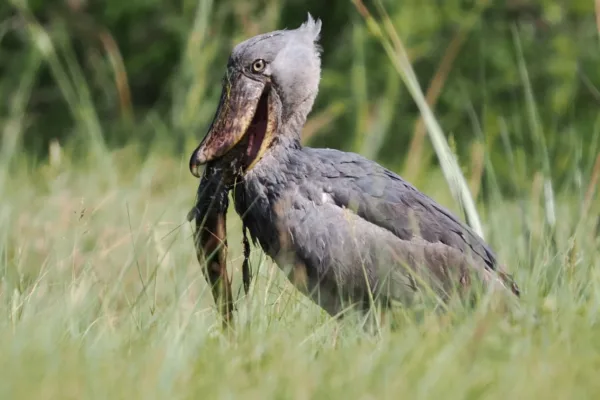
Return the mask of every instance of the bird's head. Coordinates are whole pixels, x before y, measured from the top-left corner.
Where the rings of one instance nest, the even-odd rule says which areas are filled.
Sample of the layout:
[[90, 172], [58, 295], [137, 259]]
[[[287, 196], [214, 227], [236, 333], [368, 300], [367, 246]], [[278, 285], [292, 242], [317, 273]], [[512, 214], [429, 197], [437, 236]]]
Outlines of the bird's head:
[[239, 154], [242, 169], [246, 171], [252, 168], [279, 135], [290, 135], [299, 140], [301, 126], [303, 125], [317, 95], [321, 71], [320, 64], [320, 50], [317, 44], [321, 27], [321, 21], [313, 19], [309, 13], [308, 20], [297, 29], [276, 31], [256, 36], [236, 45], [229, 58], [219, 105], [209, 130], [205, 137], [192, 154], [189, 166], [193, 175], [199, 177], [199, 166], [222, 157], [228, 153], [235, 152]]

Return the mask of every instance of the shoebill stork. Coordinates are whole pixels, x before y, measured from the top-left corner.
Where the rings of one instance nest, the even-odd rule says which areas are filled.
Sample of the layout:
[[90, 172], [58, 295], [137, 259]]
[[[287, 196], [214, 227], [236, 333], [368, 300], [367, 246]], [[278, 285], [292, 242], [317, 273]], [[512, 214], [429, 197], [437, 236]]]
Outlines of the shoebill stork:
[[[319, 38], [321, 22], [308, 15], [308, 20], [295, 30], [281, 30], [255, 36], [235, 46], [228, 61], [219, 105], [208, 133], [192, 154], [189, 166], [193, 175], [200, 178], [200, 166], [207, 164], [199, 191], [198, 205], [192, 215], [204, 236], [197, 234], [198, 254], [215, 249], [215, 243], [225, 240], [224, 211], [227, 207], [227, 191], [232, 190], [235, 207], [252, 239], [283, 270], [294, 285], [330, 314], [335, 315], [348, 305], [367, 306], [373, 298], [388, 305], [391, 300], [409, 303], [425, 284], [442, 298], [472, 285], [475, 279], [485, 285], [499, 284], [518, 295], [519, 289], [508, 274], [502, 271], [492, 250], [482, 239], [450, 212], [393, 172], [357, 154], [335, 150], [304, 147], [301, 143], [301, 133], [318, 92], [321, 72]], [[231, 292], [224, 267], [223, 250], [217, 250], [218, 256], [212, 262], [210, 283], [215, 284], [221, 278], [221, 295], [225, 297], [226, 310], [231, 311]], [[218, 205], [210, 211], [207, 203]]]

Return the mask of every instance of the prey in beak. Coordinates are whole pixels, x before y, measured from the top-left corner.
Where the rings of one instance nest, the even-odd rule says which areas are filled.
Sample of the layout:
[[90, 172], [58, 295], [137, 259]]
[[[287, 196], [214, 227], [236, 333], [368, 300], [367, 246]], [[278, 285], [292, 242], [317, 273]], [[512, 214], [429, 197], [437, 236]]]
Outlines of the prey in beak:
[[193, 152], [189, 162], [190, 171], [195, 177], [200, 177], [199, 166], [223, 157], [234, 164], [233, 168], [240, 169], [242, 173], [252, 168], [262, 156], [274, 136], [276, 121], [274, 109], [273, 95], [269, 80], [262, 77], [249, 76], [245, 71], [234, 70], [229, 72], [224, 82], [219, 104], [208, 133], [197, 148]]
[[194, 236], [194, 242], [198, 261], [202, 267], [202, 271], [207, 282], [210, 285], [214, 300], [223, 319], [223, 326], [226, 328], [232, 325], [232, 316], [234, 305], [231, 287], [231, 280], [227, 272], [227, 254], [228, 248], [226, 226], [226, 215], [229, 202], [228, 194], [233, 178], [228, 170], [220, 167], [217, 162], [207, 164], [198, 188], [195, 207], [188, 213], [188, 221], [195, 225]]

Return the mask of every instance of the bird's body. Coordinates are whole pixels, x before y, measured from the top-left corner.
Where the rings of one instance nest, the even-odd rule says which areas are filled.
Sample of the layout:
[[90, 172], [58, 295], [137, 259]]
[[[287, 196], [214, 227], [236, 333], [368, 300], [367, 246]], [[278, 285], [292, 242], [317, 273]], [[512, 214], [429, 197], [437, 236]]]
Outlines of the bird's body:
[[[341, 312], [347, 300], [367, 306], [370, 292], [384, 302], [391, 300], [410, 302], [422, 277], [442, 297], [446, 297], [457, 286], [467, 287], [473, 273], [486, 281], [496, 266], [496, 257], [486, 243], [445, 209], [394, 173], [359, 155], [336, 150], [302, 147], [297, 143], [279, 142], [234, 189], [235, 209], [244, 221], [253, 239], [286, 273], [291, 282], [331, 314]], [[434, 280], [426, 278], [432, 271]]]
[[302, 128], [317, 94], [320, 71], [319, 49], [316, 43], [321, 23], [310, 19], [294, 31], [279, 31], [254, 37], [236, 46], [230, 58], [221, 101], [209, 133], [190, 158], [190, 169], [198, 176], [198, 165], [206, 163], [234, 171], [236, 178], [232, 188], [235, 207], [253, 239], [286, 272], [292, 283], [331, 314], [336, 314], [350, 303], [366, 306], [372, 298], [388, 303], [393, 299], [409, 304], [420, 288], [429, 287], [444, 300], [452, 293], [469, 287], [474, 280], [485, 283], [500, 283], [518, 294], [518, 288], [499, 267], [493, 252], [483, 240], [451, 213], [394, 173], [359, 155], [331, 149], [316, 149], [302, 146], [300, 140]]

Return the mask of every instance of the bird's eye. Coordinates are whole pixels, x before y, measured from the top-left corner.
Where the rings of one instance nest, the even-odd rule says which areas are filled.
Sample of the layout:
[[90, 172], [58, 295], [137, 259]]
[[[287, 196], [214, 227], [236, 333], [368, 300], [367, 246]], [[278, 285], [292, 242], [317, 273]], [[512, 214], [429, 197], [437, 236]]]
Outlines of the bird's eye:
[[266, 62], [262, 59], [258, 59], [253, 62], [252, 67], [253, 72], [258, 73], [262, 72], [264, 69], [266, 65]]

